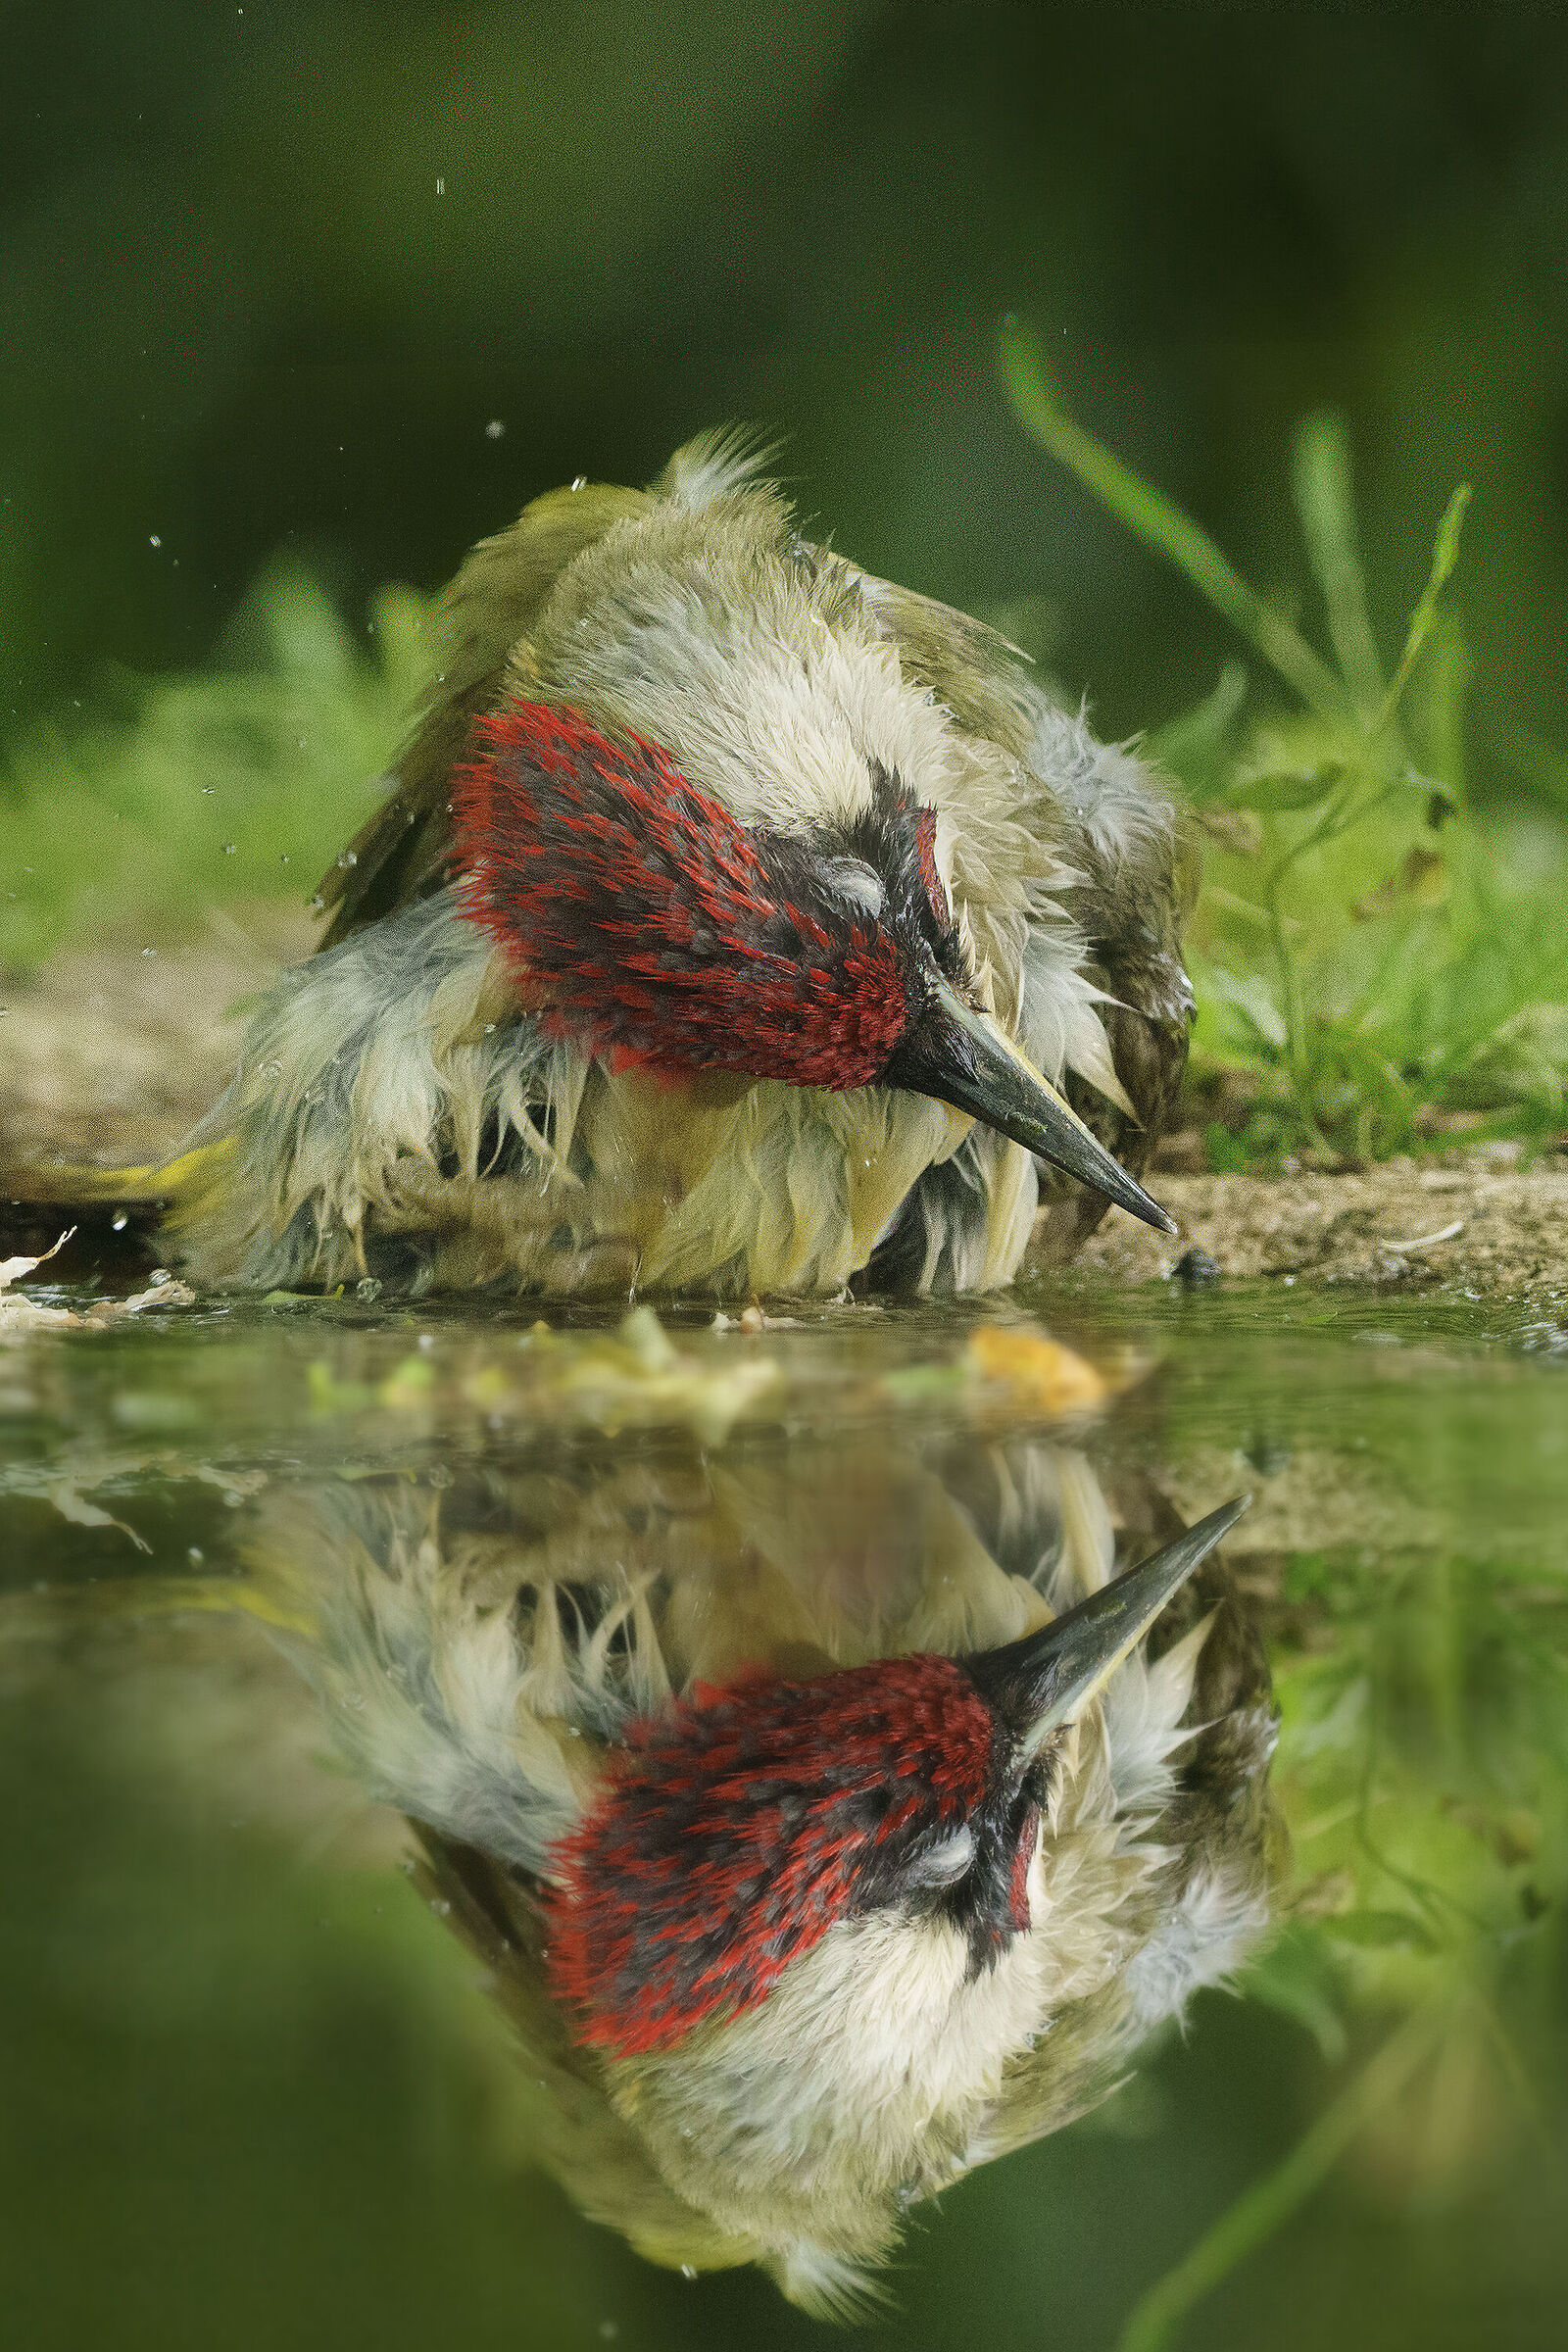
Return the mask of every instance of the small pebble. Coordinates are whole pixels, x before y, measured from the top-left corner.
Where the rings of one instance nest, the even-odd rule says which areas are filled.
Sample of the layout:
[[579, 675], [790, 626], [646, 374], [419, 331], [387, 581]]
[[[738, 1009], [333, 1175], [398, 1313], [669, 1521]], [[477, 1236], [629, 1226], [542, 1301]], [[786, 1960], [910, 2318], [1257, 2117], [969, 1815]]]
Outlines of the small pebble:
[[1218, 1261], [1206, 1250], [1194, 1246], [1171, 1268], [1171, 1276], [1186, 1289], [1191, 1290], [1213, 1286], [1221, 1280], [1222, 1270]]

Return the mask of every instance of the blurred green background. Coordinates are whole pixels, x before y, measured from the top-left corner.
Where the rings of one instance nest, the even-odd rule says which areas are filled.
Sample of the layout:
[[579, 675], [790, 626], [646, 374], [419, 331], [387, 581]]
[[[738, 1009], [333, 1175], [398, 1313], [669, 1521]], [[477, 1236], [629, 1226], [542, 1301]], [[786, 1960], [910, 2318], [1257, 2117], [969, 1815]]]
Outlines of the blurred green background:
[[1219, 623], [1023, 440], [996, 386], [995, 320], [1013, 308], [1039, 323], [1077, 415], [1205, 521], [1265, 589], [1298, 569], [1287, 483], [1292, 427], [1304, 410], [1340, 406], [1350, 419], [1377, 622], [1396, 636], [1424, 576], [1436, 520], [1456, 479], [1476, 483], [1461, 602], [1489, 711], [1553, 740], [1568, 736], [1562, 640], [1568, 570], [1568, 24], [1556, 9], [790, 5], [278, 0], [76, 0], [60, 10], [7, 11], [6, 136], [0, 144], [0, 632], [8, 723], [92, 694], [111, 664], [188, 665], [210, 653], [257, 571], [281, 549], [318, 565], [363, 623], [367, 593], [391, 578], [429, 588], [537, 490], [575, 474], [644, 480], [681, 438], [717, 417], [758, 417], [783, 432], [806, 509], [864, 563], [964, 605], [1033, 605], [1033, 634], [1111, 733], [1160, 721], [1210, 682], [1231, 650]]

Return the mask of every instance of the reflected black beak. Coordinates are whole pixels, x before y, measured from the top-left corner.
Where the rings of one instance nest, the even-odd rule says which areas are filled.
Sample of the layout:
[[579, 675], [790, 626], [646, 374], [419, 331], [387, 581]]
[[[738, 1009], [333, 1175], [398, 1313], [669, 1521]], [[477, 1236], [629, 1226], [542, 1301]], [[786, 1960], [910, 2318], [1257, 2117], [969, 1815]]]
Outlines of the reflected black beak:
[[1116, 1162], [1055, 1090], [1005, 1040], [987, 1018], [966, 1005], [945, 979], [937, 979], [930, 1004], [900, 1044], [884, 1074], [884, 1082], [946, 1102], [1105, 1195], [1124, 1209], [1157, 1230], [1175, 1234], [1177, 1225]]
[[1250, 1495], [1229, 1501], [1150, 1559], [1129, 1570], [1047, 1627], [1016, 1642], [967, 1658], [963, 1663], [1001, 1722], [1014, 1731], [1019, 1768], [1052, 1733], [1075, 1721], [1206, 1555], [1250, 1505]]

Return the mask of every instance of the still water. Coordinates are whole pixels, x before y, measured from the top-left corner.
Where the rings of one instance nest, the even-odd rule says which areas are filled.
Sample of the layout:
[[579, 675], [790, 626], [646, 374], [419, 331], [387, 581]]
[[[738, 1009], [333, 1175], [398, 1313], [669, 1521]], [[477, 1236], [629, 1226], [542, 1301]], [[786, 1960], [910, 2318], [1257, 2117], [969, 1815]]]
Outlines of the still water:
[[[1054, 1983], [1037, 2048], [1090, 2047], [1085, 2115], [943, 2185], [940, 2152], [897, 2206], [901, 2239], [850, 2328], [919, 2345], [1557, 2345], [1568, 2283], [1563, 1899], [1568, 1873], [1568, 1331], [1476, 1302], [1239, 1290], [1128, 1298], [1071, 1284], [965, 1309], [811, 1308], [757, 1333], [687, 1311], [633, 1320], [355, 1297], [195, 1305], [93, 1330], [36, 1330], [0, 1348], [0, 1847], [4, 1879], [0, 2230], [11, 2340], [71, 2347], [804, 2344], [826, 2336], [710, 2220], [725, 2180], [741, 2199], [753, 2120], [703, 2174], [689, 2100], [661, 2143], [657, 2067], [612, 2115], [572, 2050], [510, 1879], [466, 1858], [509, 1840], [506, 1789], [465, 1797], [467, 1843], [416, 1838], [401, 1810], [451, 1807], [452, 1740], [420, 1758], [417, 1724], [475, 1720], [477, 1683], [505, 1652], [512, 1722], [571, 1714], [587, 1658], [627, 1703], [665, 1703], [640, 1677], [657, 1647], [676, 1687], [731, 1681], [760, 1642], [797, 1678], [909, 1649], [990, 1647], [1072, 1599], [1242, 1490], [1254, 1505], [1150, 1647], [1186, 1642], [1201, 1797], [1156, 1832], [1239, 1887], [1235, 1965], [1173, 2025], [1128, 2030], [1122, 1982], [1144, 1984], [1191, 1878], [1165, 1861], [1100, 1901], [1114, 1943]], [[1127, 1830], [1032, 1900], [1057, 1931], [1081, 1919], [1095, 1870], [1126, 1870]], [[594, 1744], [561, 1736], [534, 1779], [585, 1786]], [[839, 2108], [894, 2100], [834, 2071]], [[1056, 2085], [1018, 2139], [1074, 2104]], [[91, 1292], [32, 1284], [33, 1298], [81, 1307]], [[1277, 1709], [1279, 1747], [1242, 1736]]]

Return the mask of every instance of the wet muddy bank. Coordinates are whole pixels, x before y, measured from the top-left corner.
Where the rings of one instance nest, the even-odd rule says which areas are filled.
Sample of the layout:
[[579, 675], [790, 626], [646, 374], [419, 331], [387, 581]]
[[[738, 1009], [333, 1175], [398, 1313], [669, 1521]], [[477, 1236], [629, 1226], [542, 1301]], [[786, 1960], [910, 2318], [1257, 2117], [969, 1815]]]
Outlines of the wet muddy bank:
[[1400, 1159], [1359, 1172], [1265, 1178], [1243, 1175], [1164, 1175], [1153, 1182], [1156, 1195], [1180, 1224], [1179, 1237], [1160, 1236], [1114, 1212], [1086, 1247], [1077, 1264], [1126, 1285], [1184, 1277], [1275, 1280], [1313, 1287], [1354, 1282], [1401, 1290], [1446, 1289], [1477, 1298], [1515, 1298], [1549, 1305], [1568, 1298], [1568, 1172], [1557, 1162], [1526, 1168], [1499, 1163], [1499, 1148], [1483, 1146], [1470, 1152], [1448, 1152], [1442, 1165]]

